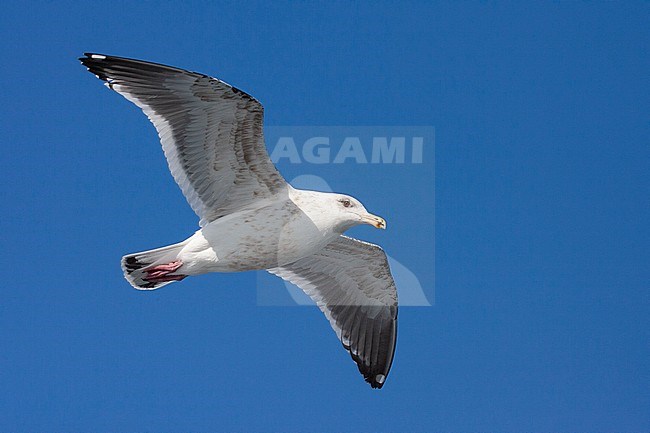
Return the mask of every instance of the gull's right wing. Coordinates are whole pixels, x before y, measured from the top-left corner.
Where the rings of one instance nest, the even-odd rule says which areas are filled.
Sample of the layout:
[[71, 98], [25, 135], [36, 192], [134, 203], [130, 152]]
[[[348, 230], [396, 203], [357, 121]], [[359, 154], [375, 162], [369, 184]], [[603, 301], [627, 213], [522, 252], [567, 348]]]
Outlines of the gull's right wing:
[[156, 128], [172, 174], [192, 208], [200, 218], [201, 226], [222, 216], [243, 208], [261, 199], [269, 198], [287, 189], [288, 185], [273, 165], [266, 150], [263, 134], [263, 107], [257, 100], [244, 92], [220, 80], [201, 74], [163, 65], [137, 60], [98, 54], [87, 53], [80, 61], [111, 88], [142, 109]]

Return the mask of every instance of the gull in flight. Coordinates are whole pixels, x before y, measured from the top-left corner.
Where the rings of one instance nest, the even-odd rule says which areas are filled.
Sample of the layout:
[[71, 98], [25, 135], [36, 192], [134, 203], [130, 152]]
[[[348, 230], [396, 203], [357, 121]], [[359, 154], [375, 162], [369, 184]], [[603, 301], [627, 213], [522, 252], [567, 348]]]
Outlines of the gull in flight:
[[284, 180], [269, 158], [263, 136], [263, 107], [254, 97], [222, 81], [206, 75], [155, 63], [87, 52], [79, 61], [109, 87], [142, 109], [157, 130], [170, 171], [192, 208], [200, 218], [199, 230], [178, 244], [123, 256], [121, 263], [125, 278], [137, 290], [153, 290], [188, 277], [213, 272], [233, 272], [253, 270], [266, 270], [298, 286], [314, 300], [372, 388], [382, 388], [393, 361], [397, 328], [397, 293], [385, 253], [379, 246], [345, 236], [343, 232], [354, 226], [366, 223], [385, 230], [387, 224], [382, 218], [369, 213], [358, 200], [348, 195], [296, 189]]

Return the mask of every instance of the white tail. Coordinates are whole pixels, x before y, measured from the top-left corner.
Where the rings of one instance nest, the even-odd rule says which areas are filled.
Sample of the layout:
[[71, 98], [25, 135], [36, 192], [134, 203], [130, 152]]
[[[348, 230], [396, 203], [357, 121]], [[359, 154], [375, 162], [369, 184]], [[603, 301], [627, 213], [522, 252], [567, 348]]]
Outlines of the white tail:
[[122, 258], [121, 265], [126, 280], [135, 288], [141, 290], [154, 290], [175, 281], [152, 281], [151, 278], [145, 279], [148, 275], [147, 270], [159, 265], [165, 264], [176, 261], [181, 249], [185, 246], [186, 241], [180, 243], [152, 250], [127, 255]]

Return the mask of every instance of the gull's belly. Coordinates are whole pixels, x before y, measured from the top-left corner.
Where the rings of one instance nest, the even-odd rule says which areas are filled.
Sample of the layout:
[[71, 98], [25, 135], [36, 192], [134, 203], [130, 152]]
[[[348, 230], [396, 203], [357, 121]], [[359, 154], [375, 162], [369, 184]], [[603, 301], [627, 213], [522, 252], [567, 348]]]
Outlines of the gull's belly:
[[303, 257], [314, 254], [338, 235], [317, 226], [303, 212], [292, 212], [276, 207], [240, 212], [226, 216], [209, 224], [194, 234], [178, 256], [183, 263], [183, 274], [194, 275], [210, 272], [230, 272], [266, 269], [291, 263]]

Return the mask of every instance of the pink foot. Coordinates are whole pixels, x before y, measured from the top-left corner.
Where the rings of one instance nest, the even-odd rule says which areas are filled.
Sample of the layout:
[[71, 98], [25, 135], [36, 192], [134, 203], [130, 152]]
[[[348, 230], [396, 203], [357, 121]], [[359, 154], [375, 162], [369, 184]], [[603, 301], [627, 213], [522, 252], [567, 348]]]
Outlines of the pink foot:
[[182, 261], [178, 260], [167, 264], [159, 265], [153, 267], [145, 270], [147, 275], [143, 278], [144, 280], [156, 283], [160, 282], [179, 281], [185, 278], [187, 275], [173, 275], [172, 273], [177, 270], [182, 266]]
[[173, 272], [180, 268], [182, 265], [182, 261], [178, 260], [167, 264], [160, 265], [147, 269], [147, 272], [159, 271], [168, 272]]

